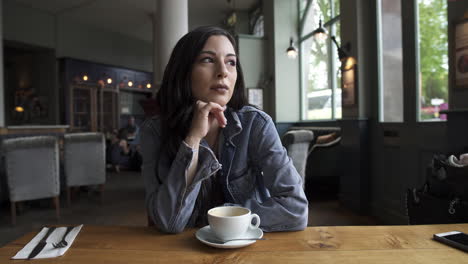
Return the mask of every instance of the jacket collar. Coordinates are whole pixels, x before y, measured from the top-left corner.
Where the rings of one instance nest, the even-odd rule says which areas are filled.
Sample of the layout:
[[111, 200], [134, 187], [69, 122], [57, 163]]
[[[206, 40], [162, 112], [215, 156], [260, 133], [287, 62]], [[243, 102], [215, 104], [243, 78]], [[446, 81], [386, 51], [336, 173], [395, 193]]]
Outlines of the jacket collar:
[[236, 111], [235, 111], [231, 108], [228, 107], [225, 112], [225, 116], [227, 119], [227, 124], [226, 126], [223, 130], [223, 134], [225, 139], [225, 142], [229, 142], [231, 145], [235, 146], [232, 140], [236, 135], [240, 134], [242, 130], [242, 126], [238, 115]]

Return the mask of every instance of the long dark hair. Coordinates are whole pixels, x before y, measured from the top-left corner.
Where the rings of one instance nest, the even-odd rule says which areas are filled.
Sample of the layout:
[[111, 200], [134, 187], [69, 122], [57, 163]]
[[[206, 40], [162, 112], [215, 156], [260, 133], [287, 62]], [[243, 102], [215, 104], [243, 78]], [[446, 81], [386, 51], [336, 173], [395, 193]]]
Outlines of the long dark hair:
[[[177, 43], [172, 52], [168, 63], [165, 69], [161, 87], [156, 97], [157, 102], [160, 107], [160, 112], [162, 136], [162, 149], [168, 151], [169, 157], [173, 159], [182, 141], [186, 136], [190, 127], [193, 114], [193, 108], [195, 100], [192, 94], [191, 76], [194, 63], [209, 37], [221, 35], [227, 37], [238, 53], [237, 43], [230, 33], [221, 28], [210, 26], [204, 26], [197, 28], [183, 36]], [[228, 103], [228, 107], [237, 110], [248, 104], [244, 93], [245, 87], [243, 73], [238, 57], [236, 62], [237, 78], [231, 100]]]

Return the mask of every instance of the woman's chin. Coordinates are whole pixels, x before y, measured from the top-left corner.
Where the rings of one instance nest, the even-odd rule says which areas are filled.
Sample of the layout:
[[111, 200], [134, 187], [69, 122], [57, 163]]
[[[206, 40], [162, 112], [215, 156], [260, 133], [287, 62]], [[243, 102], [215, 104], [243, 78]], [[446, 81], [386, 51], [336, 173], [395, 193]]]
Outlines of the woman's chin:
[[227, 98], [211, 97], [212, 98], [207, 98], [206, 102], [211, 102], [216, 103], [223, 107], [227, 105], [229, 101]]

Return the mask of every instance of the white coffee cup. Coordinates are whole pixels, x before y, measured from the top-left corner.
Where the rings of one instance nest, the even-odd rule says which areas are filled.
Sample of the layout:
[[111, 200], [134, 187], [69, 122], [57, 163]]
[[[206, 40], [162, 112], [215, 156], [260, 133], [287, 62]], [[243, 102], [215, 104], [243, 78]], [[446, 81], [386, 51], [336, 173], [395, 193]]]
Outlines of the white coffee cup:
[[[215, 236], [222, 240], [226, 240], [238, 238], [244, 238], [245, 233], [249, 228], [254, 229], [258, 228], [260, 224], [260, 217], [256, 214], [252, 214], [250, 210], [247, 208], [235, 206], [222, 206], [213, 208], [208, 211], [208, 221], [211, 229]], [[255, 218], [256, 219], [255, 224], [252, 224], [252, 220]]]

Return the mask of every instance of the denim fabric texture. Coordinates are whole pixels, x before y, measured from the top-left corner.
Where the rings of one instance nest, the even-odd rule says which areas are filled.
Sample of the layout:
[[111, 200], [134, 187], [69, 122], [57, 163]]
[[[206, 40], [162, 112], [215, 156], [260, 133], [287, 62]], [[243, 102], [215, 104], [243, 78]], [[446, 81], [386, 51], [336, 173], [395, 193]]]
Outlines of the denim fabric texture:
[[[307, 226], [308, 214], [308, 203], [302, 187], [302, 180], [287, 153], [281, 142], [272, 119], [265, 113], [251, 106], [246, 106], [238, 111], [226, 110], [227, 125], [222, 131], [222, 136], [219, 161], [204, 139], [200, 144], [198, 167], [191, 185], [186, 184], [186, 174], [193, 156], [194, 150], [182, 142], [174, 160], [170, 160], [161, 149], [161, 140], [160, 121], [157, 116], [145, 121], [140, 131], [143, 160], [142, 173], [146, 190], [146, 203], [149, 216], [161, 231], [172, 233], [182, 232], [188, 225], [189, 221], [197, 212], [194, 208], [203, 181], [212, 177], [219, 177], [222, 183], [225, 202], [244, 206], [260, 216], [261, 222], [260, 228], [265, 231], [285, 231], [302, 230]], [[202, 201], [210, 197], [200, 197]]]

